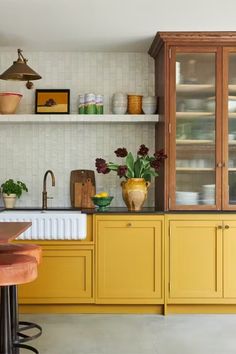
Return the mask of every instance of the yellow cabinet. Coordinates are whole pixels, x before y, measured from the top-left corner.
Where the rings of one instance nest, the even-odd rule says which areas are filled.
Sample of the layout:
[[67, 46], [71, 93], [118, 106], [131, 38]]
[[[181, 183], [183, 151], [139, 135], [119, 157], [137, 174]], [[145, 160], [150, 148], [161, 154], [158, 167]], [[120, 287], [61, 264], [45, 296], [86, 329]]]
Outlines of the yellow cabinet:
[[64, 304], [89, 303], [93, 302], [93, 246], [81, 246], [79, 242], [67, 241], [45, 241], [43, 242], [37, 242], [37, 244], [41, 244], [43, 249], [43, 259], [42, 263], [39, 267], [39, 271], [38, 278], [33, 282], [19, 287], [19, 296], [21, 304]]
[[224, 221], [223, 226], [223, 249], [224, 269], [223, 273], [224, 285], [224, 298], [236, 298], [236, 221]]
[[[222, 297], [222, 229], [221, 222], [217, 221], [199, 220], [195, 221], [191, 220], [176, 220], [169, 223], [169, 303], [185, 303], [205, 301], [214, 298], [218, 298]], [[235, 242], [235, 250], [236, 248], [236, 240]]]
[[163, 217], [159, 216], [141, 215], [137, 216], [133, 215], [110, 215], [106, 216], [96, 216], [96, 263], [97, 295], [96, 302], [106, 304], [157, 304], [163, 302], [162, 298], [163, 288], [162, 280], [163, 264], [162, 260], [163, 248], [162, 234], [163, 230]]

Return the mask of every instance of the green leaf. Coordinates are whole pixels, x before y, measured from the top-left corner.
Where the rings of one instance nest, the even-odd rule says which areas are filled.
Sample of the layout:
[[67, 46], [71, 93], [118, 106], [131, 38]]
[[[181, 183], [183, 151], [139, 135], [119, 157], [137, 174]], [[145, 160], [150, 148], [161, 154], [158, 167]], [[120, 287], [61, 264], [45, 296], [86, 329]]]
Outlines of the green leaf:
[[127, 169], [128, 167], [127, 176], [129, 178], [133, 178], [134, 176], [134, 158], [131, 152], [129, 152], [127, 156], [125, 162], [126, 160]]
[[143, 165], [142, 160], [138, 158], [134, 164], [134, 177], [136, 178], [140, 178], [142, 173]]
[[144, 174], [143, 177], [145, 180], [146, 181], [152, 182], [151, 181], [151, 176], [148, 174]]
[[126, 158], [126, 164], [129, 170], [130, 169], [132, 172], [134, 169], [134, 158], [131, 152], [129, 152]]
[[16, 182], [12, 179], [10, 179], [6, 181], [1, 185], [2, 189], [2, 193], [11, 194], [17, 194], [15, 195], [19, 198], [22, 194], [22, 191], [24, 191], [28, 192], [28, 190], [25, 184], [26, 183], [24, 183], [20, 181], [16, 181]]
[[119, 165], [117, 164], [116, 164], [109, 162], [107, 166], [108, 166], [109, 169], [113, 171], [117, 171]]
[[149, 165], [150, 165], [150, 164], [149, 160], [142, 160], [143, 166], [146, 167]]
[[133, 178], [134, 176], [134, 175], [133, 171], [131, 171], [128, 169], [126, 174], [127, 178]]
[[143, 175], [142, 177], [147, 181], [150, 181], [152, 176], [154, 177], [159, 176], [157, 175], [159, 174], [152, 170], [148, 170], [150, 171], [146, 171]]

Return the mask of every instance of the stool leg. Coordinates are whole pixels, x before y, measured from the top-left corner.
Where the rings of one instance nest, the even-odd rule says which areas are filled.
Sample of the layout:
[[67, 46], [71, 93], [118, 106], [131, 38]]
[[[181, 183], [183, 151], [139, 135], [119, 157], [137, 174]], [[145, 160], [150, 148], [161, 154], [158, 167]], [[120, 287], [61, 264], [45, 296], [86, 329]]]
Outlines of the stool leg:
[[[10, 310], [12, 322], [11, 321], [12, 338], [13, 346], [12, 353], [8, 353], [11, 354], [20, 354], [20, 348], [22, 348], [28, 350], [37, 354], [39, 354], [38, 350], [35, 348], [31, 346], [24, 344], [24, 342], [30, 341], [40, 336], [42, 332], [42, 328], [38, 325], [30, 322], [23, 321], [19, 321], [18, 308], [18, 290], [17, 285], [12, 285], [14, 286], [10, 286]], [[30, 336], [23, 333], [23, 332], [28, 330], [30, 329], [36, 329], [39, 331], [35, 334]]]
[[[17, 287], [16, 285], [12, 285], [11, 287], [10, 285], [10, 299], [11, 319], [11, 323], [12, 339], [13, 343], [17, 343], [19, 339], [18, 334], [18, 326], [19, 322], [18, 309], [18, 294]], [[14, 346], [13, 347], [13, 354], [18, 354], [20, 353], [20, 349], [18, 347]]]
[[2, 287], [1, 288], [1, 302], [0, 323], [0, 354], [13, 354], [12, 349], [12, 344], [11, 323], [10, 302], [9, 286], [4, 286]]

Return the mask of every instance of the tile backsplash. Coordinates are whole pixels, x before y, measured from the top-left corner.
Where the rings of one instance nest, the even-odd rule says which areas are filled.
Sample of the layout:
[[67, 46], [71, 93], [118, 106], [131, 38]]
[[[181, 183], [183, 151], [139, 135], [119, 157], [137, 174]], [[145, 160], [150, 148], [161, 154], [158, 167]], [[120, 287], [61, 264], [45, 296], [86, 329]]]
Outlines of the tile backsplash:
[[[83, 123], [55, 124], [51, 123], [43, 124], [9, 124], [0, 124], [0, 183], [9, 178], [19, 179], [25, 182], [29, 189], [29, 193], [24, 193], [17, 202], [17, 206], [41, 206], [41, 196], [43, 185], [43, 175], [47, 169], [52, 169], [56, 177], [56, 186], [51, 188], [50, 175], [48, 179], [48, 195], [54, 198], [48, 201], [48, 205], [62, 207], [70, 206], [70, 193], [69, 189], [70, 171], [76, 169], [95, 169], [95, 157], [101, 157], [110, 161], [122, 161], [116, 158], [114, 151], [117, 147], [124, 147], [135, 153], [141, 143], [150, 147], [152, 153], [154, 149], [154, 124], [136, 123], [132, 124], [104, 123], [94, 124]], [[112, 93], [119, 91], [147, 95], [154, 95], [154, 60], [144, 53], [101, 53], [53, 52], [25, 52], [24, 54], [29, 60], [28, 64], [44, 78], [34, 82], [35, 88], [69, 88], [71, 92], [71, 113], [77, 113], [77, 102], [78, 94], [88, 92], [100, 93], [104, 95], [105, 106], [104, 104], [105, 113], [110, 113]], [[0, 81], [0, 91], [14, 91], [21, 92], [23, 96], [18, 113], [23, 114], [34, 113], [35, 90], [27, 90], [22, 82]], [[121, 194], [120, 179], [112, 172], [107, 175], [96, 174], [97, 192], [104, 190], [114, 196], [112, 206], [124, 206]], [[16, 52], [0, 52], [0, 72], [6, 70], [16, 58]], [[152, 185], [146, 205], [154, 206], [154, 190]]]
[[[114, 161], [121, 162], [122, 160], [117, 158], [114, 153], [117, 147], [125, 147], [130, 151], [136, 152], [141, 142], [148, 145], [152, 152], [154, 147], [154, 124], [148, 124], [144, 125], [139, 123], [134, 124], [53, 124], [2, 124], [0, 131], [0, 183], [8, 178], [19, 179], [26, 183], [29, 188], [29, 193], [25, 193], [17, 202], [17, 206], [41, 206], [41, 196], [43, 185], [43, 175], [47, 169], [52, 169], [56, 178], [56, 187], [51, 187], [50, 175], [48, 178], [48, 195], [55, 198], [48, 201], [48, 206], [70, 206], [69, 185], [70, 175], [70, 171], [76, 169], [90, 169], [95, 170], [95, 157], [101, 157], [109, 161]], [[106, 175], [96, 173], [96, 179], [97, 191], [106, 191], [115, 197], [112, 206], [123, 206], [120, 184], [120, 179], [113, 171]], [[150, 189], [149, 198], [146, 204], [152, 206], [154, 202], [154, 192]]]
[[[105, 113], [111, 113], [111, 97], [114, 92], [119, 92], [134, 93], [146, 95], [154, 95], [154, 62], [152, 58], [145, 53], [97, 53], [63, 52], [22, 52], [29, 60], [27, 64], [42, 76], [41, 80], [34, 81], [34, 87], [39, 89], [43, 88], [52, 89], [71, 89], [71, 113], [77, 113], [78, 109], [78, 94], [93, 92], [104, 95], [104, 109]], [[24, 82], [18, 82], [6, 81], [0, 80], [0, 91], [15, 91], [20, 92], [24, 95], [17, 113], [34, 113], [35, 94], [34, 90], [27, 90]], [[17, 52], [0, 52], [0, 74], [10, 66], [17, 56]]]

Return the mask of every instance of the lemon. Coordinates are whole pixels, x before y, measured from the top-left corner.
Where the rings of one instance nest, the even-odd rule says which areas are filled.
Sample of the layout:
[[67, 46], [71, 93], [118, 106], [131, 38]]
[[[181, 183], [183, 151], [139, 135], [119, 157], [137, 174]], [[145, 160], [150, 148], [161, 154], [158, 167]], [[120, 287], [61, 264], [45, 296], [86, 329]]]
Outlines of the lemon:
[[100, 198], [100, 194], [95, 194], [94, 197], [99, 198]]
[[100, 195], [98, 196], [105, 198], [103, 197], [107, 197], [110, 195], [106, 192], [102, 192], [98, 194]]

